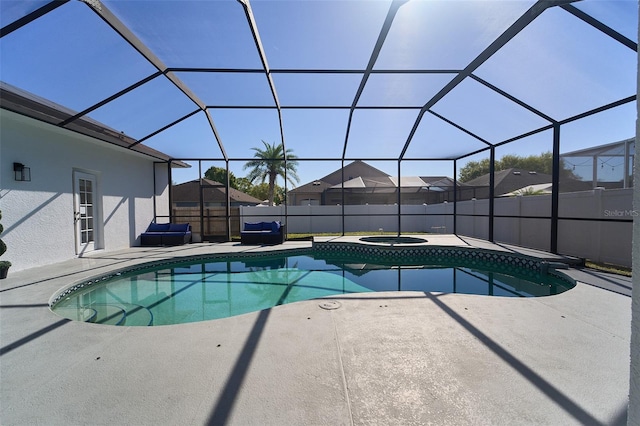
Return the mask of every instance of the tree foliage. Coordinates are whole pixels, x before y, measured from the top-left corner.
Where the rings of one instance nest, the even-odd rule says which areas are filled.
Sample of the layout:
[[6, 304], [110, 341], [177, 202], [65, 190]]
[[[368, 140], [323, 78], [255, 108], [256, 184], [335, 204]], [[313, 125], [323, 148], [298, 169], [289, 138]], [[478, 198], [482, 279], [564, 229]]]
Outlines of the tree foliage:
[[[207, 179], [218, 182], [224, 184], [226, 183], [227, 175], [227, 169], [213, 166], [205, 171], [204, 176]], [[230, 172], [229, 177], [229, 186], [235, 189], [239, 189], [238, 184], [238, 180], [232, 172]]]
[[276, 179], [280, 176], [284, 178], [293, 185], [299, 181], [297, 173], [297, 157], [293, 154], [291, 149], [284, 150], [284, 144], [272, 144], [262, 141], [264, 145], [264, 149], [258, 148], [252, 148], [254, 151], [254, 159], [249, 161], [244, 165], [244, 169], [250, 169], [249, 173], [246, 178], [252, 183], [258, 182], [263, 183], [268, 182], [268, 191], [267, 198], [271, 205], [275, 200]]
[[[489, 167], [490, 163], [489, 158], [485, 158], [479, 161], [470, 161], [464, 166], [460, 169], [459, 174], [458, 180], [461, 182], [467, 182], [485, 174], [489, 172]], [[497, 163], [496, 166], [497, 169]]]
[[242, 192], [249, 194], [253, 186], [251, 182], [247, 178], [243, 177], [239, 177], [238, 179], [237, 177], [235, 182], [237, 186], [235, 188]]
[[[495, 170], [497, 171], [515, 168], [552, 175], [553, 156], [551, 152], [544, 152], [538, 155], [532, 155], [524, 157], [518, 155], [510, 154], [504, 156], [495, 162]], [[460, 169], [459, 178], [459, 182], [467, 182], [478, 177], [489, 173], [490, 165], [489, 158], [485, 158], [479, 161], [470, 161]], [[566, 168], [562, 159], [560, 160], [560, 177], [579, 179], [579, 177], [574, 174], [572, 170]]]
[[[270, 204], [279, 204], [285, 201], [285, 192], [283, 187], [277, 185], [276, 180], [279, 176], [284, 177], [285, 165], [283, 148], [282, 144], [269, 144], [263, 141], [264, 149], [253, 148], [255, 159], [248, 162], [244, 165], [244, 169], [251, 168], [247, 177], [236, 177], [233, 172], [229, 172], [229, 183], [231, 187], [261, 200], [268, 200]], [[287, 180], [292, 184], [299, 181], [297, 173], [297, 157], [287, 150], [287, 160], [286, 169]], [[227, 177], [227, 169], [219, 167], [213, 166], [204, 172], [204, 178], [225, 184]]]
[[[237, 177], [230, 171], [229, 178], [230, 187], [238, 190], [261, 200], [269, 200], [269, 184], [265, 182], [254, 185], [248, 178], [242, 177]], [[225, 168], [213, 166], [205, 171], [204, 178], [224, 184], [226, 180], [227, 172]], [[274, 197], [273, 202], [276, 204], [281, 204], [284, 200], [284, 188], [276, 184], [274, 185]]]
[[[252, 196], [261, 200], [268, 200], [269, 190], [269, 184], [266, 182], [251, 186], [246, 193]], [[277, 205], [283, 203], [285, 199], [284, 196], [284, 188], [276, 184], [274, 188], [274, 197], [273, 202]]]

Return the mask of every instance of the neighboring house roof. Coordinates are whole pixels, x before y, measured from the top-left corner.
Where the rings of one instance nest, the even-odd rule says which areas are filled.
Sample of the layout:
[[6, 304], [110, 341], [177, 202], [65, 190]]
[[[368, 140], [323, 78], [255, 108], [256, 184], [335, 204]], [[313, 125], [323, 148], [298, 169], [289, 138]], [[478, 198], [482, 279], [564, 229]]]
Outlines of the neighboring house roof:
[[[124, 134], [86, 116], [73, 120], [63, 126], [59, 126], [69, 119], [77, 115], [77, 112], [4, 82], [0, 82], [0, 108], [10, 111], [72, 131], [100, 140], [106, 143], [118, 146], [151, 157], [165, 161], [171, 160], [171, 156], [139, 143], [135, 139]], [[174, 161], [171, 166], [187, 168], [191, 165], [178, 161]]]
[[[500, 195], [517, 189], [536, 184], [551, 182], [553, 177], [547, 174], [534, 172], [515, 168], [502, 170], [494, 172], [494, 180], [496, 191], [496, 195]], [[488, 173], [466, 182], [466, 185], [472, 187], [489, 187], [490, 174]]]
[[[444, 189], [450, 187], [454, 187], [454, 182], [452, 178], [445, 176], [420, 176], [421, 179], [432, 187], [439, 187]], [[468, 185], [465, 183], [457, 182], [458, 187]]]
[[[207, 179], [198, 180], [194, 180], [173, 186], [172, 193], [172, 202], [200, 202], [200, 186], [204, 186], [203, 196], [204, 202], [224, 202], [226, 199], [224, 184]], [[229, 196], [232, 202], [239, 203], [244, 203], [253, 205], [260, 204], [261, 200], [231, 187], [229, 189]]]
[[[395, 190], [398, 185], [398, 179], [360, 160], [357, 160], [344, 167], [344, 172], [340, 169], [333, 172], [320, 179], [305, 184], [291, 190], [290, 193], [301, 193], [305, 194], [322, 193], [328, 190], [355, 189], [391, 189]], [[450, 177], [442, 176], [425, 177], [419, 176], [403, 176], [400, 180], [401, 188], [416, 191], [423, 190], [441, 191], [445, 188], [453, 186], [453, 181]], [[345, 180], [343, 185], [342, 181], [343, 175]], [[460, 187], [465, 184], [459, 184]]]
[[395, 182], [390, 177], [386, 176], [375, 178], [365, 178], [358, 176], [358, 177], [351, 179], [347, 181], [342, 184], [340, 183], [331, 187], [330, 189], [335, 190], [340, 190], [344, 186], [345, 189], [352, 189], [379, 188], [395, 188], [396, 186]]
[[342, 187], [347, 188], [365, 188], [366, 186], [363, 179], [360, 177], [358, 177], [347, 181], [342, 184], [335, 185], [330, 188], [332, 189], [341, 189]]
[[[341, 188], [343, 175], [346, 183], [356, 178], [369, 179], [370, 185], [377, 181], [386, 179], [388, 181], [389, 175], [375, 168], [360, 160], [356, 160], [344, 167], [344, 173], [339, 169], [321, 178], [295, 188], [288, 192], [293, 194], [300, 193], [305, 194], [322, 193], [326, 190], [332, 188]], [[354, 182], [349, 185], [358, 185], [360, 182]]]
[[344, 169], [339, 169], [318, 180], [333, 185], [340, 184], [343, 180], [343, 175], [345, 181], [358, 177], [369, 178], [388, 177], [388, 174], [360, 160], [356, 160], [344, 167]]
[[[427, 187], [429, 191], [438, 192], [442, 192], [452, 190], [454, 185], [454, 179], [444, 176], [439, 176], [431, 177], [421, 176], [420, 178], [428, 185]], [[465, 183], [457, 182], [458, 188], [467, 186]]]
[[525, 195], [530, 192], [533, 192], [540, 195], [545, 194], [552, 194], [552, 183], [542, 183], [540, 184], [536, 184], [523, 187], [505, 194], [499, 195], [502, 197], [512, 196]]
[[331, 186], [329, 183], [318, 180], [311, 182], [295, 188], [289, 191], [289, 192], [310, 194], [308, 193], [321, 193]]
[[386, 177], [368, 178], [362, 178], [366, 188], [394, 188], [398, 185], [393, 181], [391, 177], [385, 176]]
[[[417, 176], [402, 176], [400, 179], [400, 186], [403, 188], [410, 188], [414, 187], [421, 188], [430, 186], [430, 184], [426, 182], [421, 178]], [[396, 187], [397, 186], [398, 178], [394, 176], [390, 178]]]
[[[522, 169], [511, 168], [495, 172], [494, 178], [495, 182], [495, 195], [497, 196], [509, 193], [524, 188], [540, 184], [546, 184], [552, 181], [552, 176], [548, 174], [529, 171]], [[560, 183], [560, 188], [561, 192], [580, 191], [591, 189], [591, 183], [569, 178], [561, 178]], [[486, 174], [465, 183], [467, 186], [476, 188], [489, 186], [489, 174]]]

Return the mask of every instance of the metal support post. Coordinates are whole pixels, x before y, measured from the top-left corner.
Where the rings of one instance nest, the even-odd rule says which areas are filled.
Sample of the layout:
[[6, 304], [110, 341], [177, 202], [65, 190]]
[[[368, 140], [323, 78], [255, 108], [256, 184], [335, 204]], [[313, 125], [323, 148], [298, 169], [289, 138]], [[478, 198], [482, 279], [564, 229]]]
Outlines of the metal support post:
[[493, 145], [490, 149], [490, 165], [489, 188], [489, 222], [488, 226], [489, 230], [488, 240], [491, 242], [494, 242], [494, 207], [495, 185], [495, 148]]
[[398, 160], [398, 167], [397, 172], [398, 170], [397, 192], [397, 222], [398, 228], [397, 235], [400, 236], [401, 234], [401, 160]]
[[453, 160], [453, 185], [454, 183], [453, 190], [453, 234], [457, 234], [457, 160]]
[[552, 169], [551, 222], [550, 251], [556, 255], [558, 252], [558, 227], [559, 205], [559, 192], [560, 170], [560, 125], [555, 122], [553, 129], [553, 146]]

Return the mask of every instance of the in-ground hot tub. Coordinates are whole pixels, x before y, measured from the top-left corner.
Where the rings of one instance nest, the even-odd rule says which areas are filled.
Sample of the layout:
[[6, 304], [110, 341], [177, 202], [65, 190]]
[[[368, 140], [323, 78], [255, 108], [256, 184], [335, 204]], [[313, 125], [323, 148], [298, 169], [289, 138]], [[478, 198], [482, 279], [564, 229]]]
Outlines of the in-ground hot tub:
[[417, 237], [397, 236], [393, 236], [372, 236], [364, 237], [360, 238], [360, 241], [371, 243], [396, 244], [415, 244], [426, 243], [427, 241], [426, 239]]

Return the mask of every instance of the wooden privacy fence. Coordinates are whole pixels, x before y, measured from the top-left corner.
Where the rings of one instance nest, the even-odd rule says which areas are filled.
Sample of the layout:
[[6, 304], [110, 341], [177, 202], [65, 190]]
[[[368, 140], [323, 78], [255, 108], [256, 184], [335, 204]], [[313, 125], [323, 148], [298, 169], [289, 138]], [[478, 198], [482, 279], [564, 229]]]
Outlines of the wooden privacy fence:
[[[202, 223], [200, 219], [201, 212], [199, 207], [173, 207], [172, 212], [174, 223], [188, 223], [191, 225], [194, 242], [210, 239], [218, 239], [225, 238], [227, 233], [226, 229], [227, 225], [226, 214], [226, 207], [207, 207], [202, 210]], [[231, 221], [230, 226], [231, 237], [239, 237], [240, 233], [240, 228], [239, 207], [231, 207], [230, 210]]]

